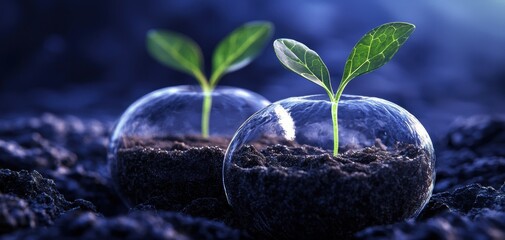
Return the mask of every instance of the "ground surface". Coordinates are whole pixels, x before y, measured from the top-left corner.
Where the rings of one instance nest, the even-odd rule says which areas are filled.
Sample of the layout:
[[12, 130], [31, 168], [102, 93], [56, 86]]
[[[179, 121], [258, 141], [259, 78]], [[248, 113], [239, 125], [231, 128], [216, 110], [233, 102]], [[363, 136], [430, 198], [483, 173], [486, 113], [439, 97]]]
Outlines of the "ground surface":
[[[243, 230], [234, 214], [223, 200], [214, 198], [199, 198], [184, 206], [180, 212], [170, 212], [158, 209], [148, 204], [139, 205], [131, 209], [126, 208], [113, 190], [107, 177], [106, 148], [111, 123], [45, 114], [38, 117], [5, 119], [0, 121], [0, 188], [0, 237], [10, 239], [52, 239], [64, 237], [99, 238], [119, 238], [184, 239], [246, 239], [250, 236]], [[365, 229], [354, 236], [361, 239], [447, 239], [452, 237], [474, 239], [505, 239], [505, 117], [490, 117], [486, 116], [460, 120], [452, 125], [442, 139], [436, 139], [437, 173], [434, 195], [418, 219]]]

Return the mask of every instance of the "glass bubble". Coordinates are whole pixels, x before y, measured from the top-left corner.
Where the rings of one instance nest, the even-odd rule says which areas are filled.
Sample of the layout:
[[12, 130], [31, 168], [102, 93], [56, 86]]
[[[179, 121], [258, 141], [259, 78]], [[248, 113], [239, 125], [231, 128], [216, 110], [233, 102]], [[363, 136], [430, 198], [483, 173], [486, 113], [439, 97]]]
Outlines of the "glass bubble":
[[[187, 189], [185, 195], [179, 197], [191, 202], [191, 183], [199, 180], [210, 181], [205, 175], [211, 174], [209, 169], [205, 169], [205, 164], [210, 165], [205, 159], [198, 163], [193, 162], [203, 167], [185, 164], [176, 153], [187, 145], [204, 146], [218, 146], [225, 149], [228, 142], [241, 123], [254, 113], [269, 104], [268, 100], [253, 92], [239, 88], [219, 86], [215, 88], [211, 94], [212, 98], [209, 126], [209, 139], [201, 137], [202, 106], [204, 95], [199, 86], [186, 85], [165, 88], [149, 93], [132, 104], [121, 116], [112, 133], [108, 156], [112, 181], [118, 193], [127, 205], [131, 207], [144, 202], [152, 198], [170, 198], [180, 193], [170, 193], [176, 189]], [[191, 179], [183, 179], [193, 173], [200, 176]], [[155, 161], [174, 161], [174, 163], [152, 163]], [[156, 165], [159, 169], [149, 169]], [[175, 201], [170, 204], [183, 204]], [[188, 174], [183, 176], [176, 175], [184, 173]], [[126, 151], [131, 153], [124, 157]], [[178, 184], [182, 186], [173, 186]]]
[[391, 223], [416, 216], [428, 201], [433, 188], [435, 172], [434, 168], [435, 158], [432, 143], [428, 134], [420, 122], [406, 110], [393, 103], [374, 97], [343, 95], [338, 107], [339, 141], [339, 155], [333, 158], [333, 135], [331, 105], [327, 95], [314, 95], [303, 97], [293, 97], [273, 103], [250, 117], [238, 130], [227, 149], [223, 169], [223, 181], [228, 202], [248, 226], [255, 226], [250, 230], [276, 238], [309, 238], [317, 236], [323, 238], [336, 238], [349, 237], [353, 232], [368, 226]]

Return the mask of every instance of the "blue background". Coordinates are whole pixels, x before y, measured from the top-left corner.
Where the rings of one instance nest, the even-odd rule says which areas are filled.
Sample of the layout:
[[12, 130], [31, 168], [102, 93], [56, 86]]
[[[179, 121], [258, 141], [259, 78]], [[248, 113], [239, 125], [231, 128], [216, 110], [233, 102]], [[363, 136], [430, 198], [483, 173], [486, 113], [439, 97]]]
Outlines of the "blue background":
[[[135, 1], [74, 0], [70, 1], [0, 0], [0, 117], [47, 112], [91, 117], [115, 119], [136, 99], [149, 92], [167, 86], [197, 83], [191, 77], [164, 67], [149, 56], [145, 49], [145, 33], [152, 28], [166, 28], [186, 34], [199, 43], [204, 53], [208, 74], [212, 50], [226, 34], [245, 22], [252, 20], [270, 20], [277, 26], [274, 38], [286, 37], [301, 41], [319, 53], [329, 67], [335, 86], [340, 78], [345, 61], [352, 47], [363, 34], [372, 28], [386, 22], [407, 21], [415, 24], [418, 28], [392, 61], [377, 71], [354, 80], [344, 93], [380, 97], [394, 102], [410, 111], [421, 121], [432, 135], [438, 135], [457, 117], [478, 114], [505, 113], [505, 2], [498, 0], [477, 1], [468, 0], [388, 1], [270, 0], [242, 1], [220, 0], [189, 0], [179, 1], [157, 0]], [[323, 93], [322, 88], [287, 71], [278, 63], [270, 43], [261, 56], [249, 66], [224, 77], [220, 84], [246, 88], [258, 92], [273, 102], [287, 97]]]

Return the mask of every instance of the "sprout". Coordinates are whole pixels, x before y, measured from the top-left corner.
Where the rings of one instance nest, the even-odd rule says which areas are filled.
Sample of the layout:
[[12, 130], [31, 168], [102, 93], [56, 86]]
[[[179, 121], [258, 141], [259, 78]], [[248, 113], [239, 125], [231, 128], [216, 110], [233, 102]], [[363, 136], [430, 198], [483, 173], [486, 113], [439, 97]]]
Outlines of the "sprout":
[[339, 141], [338, 136], [338, 103], [344, 89], [350, 81], [356, 77], [374, 70], [384, 65], [395, 55], [398, 50], [409, 37], [416, 27], [410, 23], [394, 22], [381, 25], [373, 29], [364, 35], [353, 48], [345, 64], [343, 75], [338, 88], [335, 94], [332, 88], [328, 69], [317, 53], [301, 43], [291, 39], [277, 39], [274, 43], [274, 49], [277, 56], [280, 61], [286, 68], [319, 85], [325, 89], [329, 97], [332, 104], [331, 110], [332, 114], [334, 146], [333, 156], [338, 154]]
[[188, 37], [181, 34], [165, 30], [150, 30], [147, 35], [147, 48], [150, 54], [161, 63], [169, 67], [193, 76], [199, 83], [204, 94], [201, 124], [201, 133], [204, 138], [208, 138], [209, 134], [209, 123], [212, 100], [211, 94], [217, 84], [224, 74], [235, 71], [249, 64], [253, 59], [257, 57], [272, 35], [273, 29], [273, 25], [269, 22], [260, 21], [256, 22], [249, 22], [236, 29], [220, 42], [214, 52], [212, 60], [212, 74], [208, 80], [203, 71], [203, 60], [201, 51], [198, 45]]

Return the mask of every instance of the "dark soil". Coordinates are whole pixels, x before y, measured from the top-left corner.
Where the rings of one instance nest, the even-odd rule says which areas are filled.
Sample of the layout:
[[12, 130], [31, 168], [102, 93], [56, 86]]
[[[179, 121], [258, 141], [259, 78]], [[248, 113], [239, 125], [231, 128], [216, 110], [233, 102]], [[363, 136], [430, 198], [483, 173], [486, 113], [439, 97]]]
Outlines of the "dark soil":
[[45, 114], [39, 117], [28, 118], [22, 117], [8, 121], [0, 121], [0, 168], [7, 168], [13, 170], [36, 170], [43, 176], [55, 181], [57, 190], [69, 199], [85, 199], [93, 202], [99, 211], [106, 215], [112, 215], [128, 211], [126, 209], [113, 189], [108, 177], [107, 157], [106, 159], [110, 124], [94, 120], [84, 120], [74, 117], [61, 118], [51, 114]]
[[356, 234], [357, 239], [505, 239], [505, 183], [501, 188], [497, 190], [491, 187], [484, 187], [478, 184], [471, 184], [457, 189], [451, 192], [445, 192], [433, 195], [429, 203], [421, 214], [417, 222], [401, 222], [393, 225], [372, 227]]
[[243, 239], [246, 237], [238, 230], [232, 229], [221, 223], [209, 221], [205, 219], [188, 217], [175, 213], [166, 212], [138, 211], [125, 216], [119, 216], [111, 218], [105, 218], [90, 212], [80, 213], [70, 213], [63, 216], [50, 228], [21, 232], [7, 236], [6, 239], [33, 239], [35, 235], [37, 239], [51, 240], [56, 239], [157, 239], [200, 239], [204, 240], [219, 239]]
[[437, 157], [437, 162], [440, 166], [437, 172], [437, 185], [434, 187], [436, 192], [448, 191], [453, 190], [463, 185], [478, 183], [484, 186], [491, 186], [498, 189], [505, 181], [505, 115], [503, 116], [477, 116], [462, 120], [457, 121], [449, 130], [447, 135], [443, 138], [440, 144], [445, 151], [440, 152]]
[[[19, 170], [26, 169], [34, 172], [20, 171], [0, 170], [0, 239], [39, 239], [86, 238], [96, 239], [100, 236], [116, 239], [123, 239], [127, 235], [132, 239], [229, 239], [244, 238], [244, 233], [211, 219], [218, 219], [231, 224], [235, 222], [232, 212], [224, 199], [203, 198], [192, 201], [182, 208], [182, 213], [171, 213], [159, 210], [155, 206], [146, 205], [136, 208], [150, 211], [139, 213], [135, 210], [130, 214], [114, 190], [108, 177], [107, 152], [110, 124], [94, 120], [84, 120], [73, 117], [60, 118], [50, 114], [45, 114], [40, 117], [28, 118], [21, 117], [16, 119], [0, 121], [0, 168]], [[182, 216], [187, 215], [207, 217], [201, 219]], [[53, 226], [48, 228], [41, 228], [41, 226]], [[3, 234], [15, 232], [7, 236]], [[115, 217], [102, 217], [102, 215]], [[101, 213], [97, 215], [94, 211]]]
[[[58, 117], [48, 114], [37, 117], [23, 117], [0, 120], [0, 164], [2, 180], [0, 184], [0, 239], [40, 239], [93, 238], [122, 239], [128, 237], [132, 239], [244, 239], [250, 226], [242, 226], [238, 223], [245, 218], [235, 215], [223, 198], [207, 197], [192, 200], [178, 212], [166, 212], [148, 204], [139, 205], [129, 212], [117, 195], [107, 177], [107, 161], [106, 152], [111, 124], [103, 121], [85, 120], [74, 117]], [[418, 218], [389, 225], [373, 226], [354, 235], [361, 239], [502, 239], [505, 234], [505, 195], [503, 162], [505, 145], [505, 116], [481, 116], [461, 120], [453, 124], [444, 138], [435, 139], [437, 159], [437, 179], [433, 196]], [[93, 202], [98, 213], [93, 213], [93, 208], [86, 200]], [[205, 218], [195, 218], [190, 216], [201, 216]]]
[[[222, 185], [222, 164], [225, 152], [229, 139], [221, 138], [215, 138], [205, 139], [192, 136], [181, 138], [145, 139], [128, 139], [124, 145], [129, 147], [119, 149], [117, 155], [117, 164], [112, 167], [118, 191], [122, 194], [130, 206], [134, 206], [138, 204], [147, 204], [155, 206], [157, 209], [181, 211], [187, 206], [200, 199], [218, 199], [222, 201], [225, 197]], [[208, 213], [201, 213], [210, 217]]]
[[7, 233], [24, 228], [33, 228], [39, 226], [47, 226], [52, 224], [55, 219], [65, 212], [79, 210], [92, 211], [96, 211], [95, 207], [92, 203], [80, 199], [73, 202], [68, 201], [55, 189], [56, 187], [52, 180], [43, 178], [39, 173], [35, 171], [29, 172], [25, 170], [17, 172], [6, 169], [0, 169], [0, 234]]
[[319, 153], [312, 147], [287, 147], [283, 145], [274, 145], [259, 152], [254, 146], [244, 146], [235, 153], [236, 162], [227, 170], [225, 183], [229, 199], [234, 209], [248, 227], [261, 237], [272, 237], [280, 239], [334, 239], [349, 238], [356, 232], [370, 226], [389, 224], [414, 216], [424, 204], [432, 184], [433, 167], [428, 153], [411, 145], [399, 146], [394, 151], [388, 151], [378, 147], [372, 147], [357, 151], [348, 151], [336, 157]]

